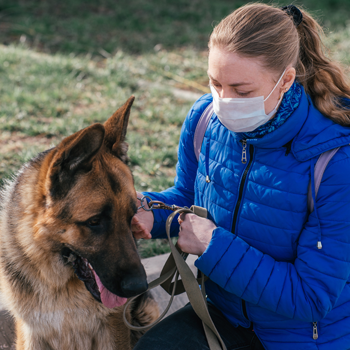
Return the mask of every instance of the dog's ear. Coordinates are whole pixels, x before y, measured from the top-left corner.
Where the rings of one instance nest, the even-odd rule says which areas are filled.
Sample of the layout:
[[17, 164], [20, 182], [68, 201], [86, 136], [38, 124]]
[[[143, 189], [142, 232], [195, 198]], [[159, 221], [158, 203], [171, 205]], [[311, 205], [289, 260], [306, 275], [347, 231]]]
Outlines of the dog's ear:
[[105, 136], [104, 143], [106, 147], [111, 153], [119, 158], [126, 163], [127, 159], [127, 154], [128, 146], [125, 140], [131, 107], [134, 101], [135, 97], [131, 96], [122, 107], [117, 110], [104, 124], [105, 130]]
[[85, 173], [91, 170], [93, 161], [103, 143], [105, 132], [104, 126], [101, 124], [94, 124], [64, 139], [57, 147], [57, 151], [51, 163], [50, 175], [50, 192], [52, 196], [58, 196], [65, 195], [75, 182], [76, 175], [79, 173]]

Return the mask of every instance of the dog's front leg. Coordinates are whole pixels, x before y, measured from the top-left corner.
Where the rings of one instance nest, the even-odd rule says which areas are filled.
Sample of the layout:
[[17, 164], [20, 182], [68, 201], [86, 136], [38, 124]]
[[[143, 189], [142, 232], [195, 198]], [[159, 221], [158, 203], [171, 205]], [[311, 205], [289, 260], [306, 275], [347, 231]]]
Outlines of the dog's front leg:
[[16, 320], [16, 350], [53, 350], [51, 346], [42, 338], [37, 337], [33, 336], [33, 333], [28, 326], [27, 326], [20, 320]]
[[[118, 311], [113, 313], [108, 316], [107, 327], [111, 327], [112, 331], [108, 335], [113, 337], [112, 341], [115, 345], [114, 350], [131, 350], [132, 348], [131, 346], [130, 329], [128, 329], [124, 323], [123, 318], [123, 310], [119, 309]], [[104, 347], [99, 348], [98, 350], [102, 350], [107, 349]], [[108, 337], [104, 337], [105, 341]]]

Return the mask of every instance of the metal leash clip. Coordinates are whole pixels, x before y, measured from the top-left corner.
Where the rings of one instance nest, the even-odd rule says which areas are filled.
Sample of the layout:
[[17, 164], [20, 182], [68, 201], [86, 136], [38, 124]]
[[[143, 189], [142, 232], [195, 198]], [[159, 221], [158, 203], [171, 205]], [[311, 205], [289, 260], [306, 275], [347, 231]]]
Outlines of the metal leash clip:
[[[141, 206], [137, 209], [143, 209], [146, 211], [151, 211], [155, 209], [161, 209], [175, 211], [184, 208], [175, 205], [169, 205], [160, 201], [158, 201], [152, 200], [152, 198], [148, 196], [144, 196], [141, 198], [136, 198], [140, 200], [141, 204]], [[147, 203], [148, 205], [148, 209], [146, 206]], [[147, 200], [149, 200], [148, 204]], [[186, 206], [185, 208], [188, 209]], [[143, 202], [145, 202], [146, 200], [146, 203]]]
[[[138, 210], [142, 208], [143, 209], [146, 211], [152, 211], [153, 209], [153, 205], [150, 205], [151, 201], [152, 203], [152, 198], [148, 196], [142, 196], [144, 197], [140, 198], [137, 197], [138, 201], [139, 199], [141, 203], [141, 205], [142, 206], [138, 207]], [[147, 198], [150, 201], [148, 202], [147, 203]], [[144, 206], [147, 204], [148, 204], [148, 207]], [[146, 201], [145, 203], [143, 202]]]

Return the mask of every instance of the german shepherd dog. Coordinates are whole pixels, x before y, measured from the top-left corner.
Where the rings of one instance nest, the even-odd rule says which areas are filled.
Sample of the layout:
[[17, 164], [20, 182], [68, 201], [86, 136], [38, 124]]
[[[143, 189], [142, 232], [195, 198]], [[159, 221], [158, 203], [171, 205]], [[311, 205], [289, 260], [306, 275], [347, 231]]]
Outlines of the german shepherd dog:
[[[122, 320], [123, 306], [127, 298], [144, 292], [147, 288], [146, 274], [140, 260], [130, 226], [131, 220], [137, 209], [137, 200], [131, 172], [127, 165], [127, 145], [124, 141], [131, 107], [134, 100], [133, 96], [103, 124], [94, 124], [66, 138], [56, 147], [40, 154], [21, 169], [16, 179], [6, 185], [2, 193], [1, 205], [0, 254], [0, 288], [6, 306], [15, 319], [16, 329], [16, 350], [102, 350], [131, 349], [140, 336], [138, 332], [129, 332]], [[154, 300], [147, 294], [136, 300], [127, 315], [129, 322], [139, 325], [147, 325], [158, 317], [158, 309]]]

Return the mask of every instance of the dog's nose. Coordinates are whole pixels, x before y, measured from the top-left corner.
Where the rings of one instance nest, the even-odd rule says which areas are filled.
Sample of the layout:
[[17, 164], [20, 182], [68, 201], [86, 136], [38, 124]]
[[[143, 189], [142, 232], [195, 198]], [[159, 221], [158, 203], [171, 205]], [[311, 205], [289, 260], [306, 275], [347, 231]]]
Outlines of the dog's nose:
[[126, 276], [121, 283], [121, 287], [122, 291], [126, 297], [131, 297], [142, 293], [146, 291], [148, 287], [148, 285], [147, 280], [143, 278], [131, 276]]

